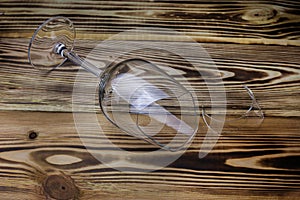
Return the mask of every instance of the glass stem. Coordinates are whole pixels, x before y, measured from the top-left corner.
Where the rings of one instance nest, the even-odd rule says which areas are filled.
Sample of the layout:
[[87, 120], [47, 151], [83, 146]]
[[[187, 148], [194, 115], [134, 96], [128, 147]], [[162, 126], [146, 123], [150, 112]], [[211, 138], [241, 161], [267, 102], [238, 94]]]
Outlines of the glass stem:
[[59, 44], [58, 43], [54, 49], [54, 52], [61, 55], [63, 57], [67, 58], [75, 64], [82, 67], [83, 68], [87, 71], [93, 74], [99, 78], [102, 71], [102, 70], [98, 68], [89, 62], [88, 62], [84, 60], [80, 57], [74, 52], [72, 51], [68, 51], [65, 46], [64, 44], [60, 43]]

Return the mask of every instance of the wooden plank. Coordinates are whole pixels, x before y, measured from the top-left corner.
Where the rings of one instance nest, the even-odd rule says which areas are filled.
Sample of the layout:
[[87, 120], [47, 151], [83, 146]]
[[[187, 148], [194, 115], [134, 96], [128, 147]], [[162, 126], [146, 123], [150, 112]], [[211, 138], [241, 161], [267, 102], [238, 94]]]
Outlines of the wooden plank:
[[[176, 197], [186, 199], [255, 199], [259, 198], [268, 199], [297, 199], [300, 193], [299, 166], [300, 151], [299, 144], [299, 118], [268, 117], [259, 128], [243, 127], [228, 127], [224, 129], [223, 133], [213, 151], [203, 159], [199, 160], [197, 156], [199, 147], [203, 138], [204, 129], [200, 129], [193, 143], [183, 156], [167, 167], [159, 171], [148, 173], [119, 172], [110, 168], [96, 160], [85, 148], [82, 144], [75, 129], [71, 113], [28, 112], [12, 111], [0, 111], [0, 177], [1, 199], [42, 199], [46, 197], [57, 197], [57, 195], [85, 199], [134, 199], [152, 199], [158, 195], [163, 199], [170, 199]], [[140, 140], [130, 137], [113, 127], [106, 121], [108, 128], [107, 136], [120, 147], [128, 150], [141, 151], [149, 151], [153, 150], [150, 146]], [[105, 146], [94, 146], [95, 152], [109, 151]], [[32, 131], [38, 132], [37, 137], [28, 138]], [[59, 186], [52, 186], [51, 181]], [[100, 115], [100, 120], [106, 120]]]
[[[200, 199], [299, 199], [300, 193], [300, 154], [299, 137], [300, 97], [299, 41], [300, 4], [298, 0], [250, 1], [206, 0], [194, 1], [167, 0], [151, 1], [53, 1], [49, 3], [42, 1], [11, 1], [5, 0], [0, 2], [0, 179], [0, 199], [6, 200], [63, 199]], [[27, 55], [28, 42], [35, 28], [46, 19], [56, 15], [63, 15], [74, 21], [77, 30], [76, 52], [83, 57], [87, 56], [96, 44], [112, 35], [132, 28], [143, 27], [160, 27], [174, 29], [192, 37], [206, 49], [222, 74], [225, 85], [230, 97], [236, 98], [242, 84], [248, 85], [254, 92], [261, 105], [266, 117], [261, 126], [246, 126], [246, 120], [240, 120], [226, 125], [214, 149], [203, 160], [197, 157], [207, 130], [202, 121], [196, 137], [188, 150], [176, 161], [162, 169], [151, 173], [119, 172], [95, 159], [86, 148], [77, 133], [73, 119], [71, 98], [74, 82], [78, 68], [69, 63], [47, 75], [39, 73], [28, 64]], [[178, 57], [153, 51], [135, 53], [135, 55], [157, 63], [167, 63], [187, 78], [203, 101], [209, 101], [203, 79], [195, 70]], [[108, 138], [115, 144], [124, 149], [140, 153], [155, 150], [154, 146], [127, 135], [110, 124], [99, 111], [98, 117]], [[90, 143], [93, 153], [108, 152], [115, 160], [119, 154], [104, 144], [100, 146]], [[238, 95], [237, 103], [242, 105], [247, 97]], [[93, 141], [97, 140], [93, 134], [85, 136]], [[161, 158], [168, 156], [167, 152], [157, 154]], [[157, 38], [153, 43], [167, 40], [165, 38]], [[201, 58], [192, 58], [197, 62], [201, 62]]]
[[73, 20], [77, 29], [77, 39], [98, 39], [102, 40], [114, 34], [130, 29], [140, 27], [161, 27], [174, 29], [191, 36], [196, 40], [202, 42], [223, 42], [250, 44], [266, 44], [289, 45], [299, 46], [300, 4], [298, 0], [252, 1], [230, 1], [226, 0], [216, 1], [128, 1], [103, 1], [99, 2], [89, 1], [56, 1], [49, 3], [42, 1], [34, 1], [26, 2], [25, 1], [1, 1], [0, 6], [0, 37], [30, 37], [35, 29], [44, 21], [49, 18], [56, 15], [62, 15], [68, 17]]
[[[223, 80], [229, 92], [233, 92], [243, 84], [248, 85], [255, 93], [264, 111], [267, 116], [300, 116], [299, 109], [300, 85], [299, 81], [300, 73], [299, 63], [297, 59], [300, 55], [300, 51], [298, 47], [267, 46], [259, 45], [242, 45], [209, 43], [201, 44], [210, 55], [212, 59], [223, 75]], [[1, 51], [0, 86], [0, 109], [5, 110], [30, 110], [71, 112], [72, 108], [71, 101], [74, 80], [78, 69], [69, 63], [67, 63], [47, 76], [41, 74], [36, 70], [32, 68], [27, 59], [27, 46], [28, 40], [24, 39], [16, 39], [2, 38], [0, 41]], [[167, 64], [175, 69], [190, 81], [198, 95], [205, 100], [208, 98], [207, 93], [202, 92], [207, 89], [203, 81], [203, 77], [199, 76], [195, 69], [182, 63], [178, 57], [167, 57], [156, 52], [150, 54], [136, 54], [150, 61]], [[88, 55], [95, 45], [100, 42], [84, 40], [80, 40], [76, 42], [76, 52], [84, 57]], [[241, 104], [246, 97], [242, 96], [238, 96], [234, 99], [240, 99]], [[192, 58], [197, 62], [201, 62], [201, 58]], [[88, 83], [89, 79], [82, 82]]]

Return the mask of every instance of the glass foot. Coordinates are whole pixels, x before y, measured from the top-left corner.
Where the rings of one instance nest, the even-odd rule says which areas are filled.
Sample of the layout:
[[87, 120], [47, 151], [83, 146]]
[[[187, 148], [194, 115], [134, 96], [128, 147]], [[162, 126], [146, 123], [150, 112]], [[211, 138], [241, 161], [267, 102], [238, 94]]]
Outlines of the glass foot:
[[32, 37], [29, 44], [28, 51], [28, 55], [29, 61], [33, 67], [43, 72], [49, 72], [58, 67], [62, 65], [67, 59], [57, 54], [53, 51], [57, 44], [60, 43], [64, 44], [68, 51], [72, 51], [74, 44], [75, 34], [75, 30], [72, 22], [67, 18], [58, 16], [49, 19], [37, 28]]

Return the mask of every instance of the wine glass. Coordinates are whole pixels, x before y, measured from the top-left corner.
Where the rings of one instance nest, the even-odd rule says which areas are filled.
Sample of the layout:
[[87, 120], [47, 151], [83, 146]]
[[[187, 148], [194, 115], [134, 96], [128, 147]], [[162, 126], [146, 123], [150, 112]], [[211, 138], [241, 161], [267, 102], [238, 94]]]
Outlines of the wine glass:
[[198, 108], [191, 93], [183, 86], [172, 77], [152, 63], [146, 60], [138, 58], [130, 58], [117, 63], [110, 64], [103, 69], [101, 69], [78, 56], [73, 50], [75, 35], [75, 31], [73, 23], [67, 18], [59, 16], [49, 19], [37, 28], [30, 41], [28, 52], [29, 61], [34, 68], [48, 73], [60, 66], [67, 60], [69, 60], [82, 67], [87, 71], [99, 77], [99, 86], [98, 91], [100, 108], [107, 119], [113, 124], [130, 135], [147, 141], [169, 151], [177, 151], [187, 146], [198, 130], [199, 115], [196, 111]]

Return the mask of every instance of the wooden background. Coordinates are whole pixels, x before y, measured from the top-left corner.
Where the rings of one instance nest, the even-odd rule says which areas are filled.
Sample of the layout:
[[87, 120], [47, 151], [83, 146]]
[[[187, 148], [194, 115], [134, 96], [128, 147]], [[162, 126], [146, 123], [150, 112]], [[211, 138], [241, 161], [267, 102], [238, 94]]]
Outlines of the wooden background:
[[[155, 1], [53, 1], [49, 4], [45, 1], [8, 1], [1, 0], [0, 5], [0, 200], [70, 199], [224, 199], [300, 199], [300, 193], [300, 91], [300, 67], [299, 63], [300, 51], [300, 4], [298, 0], [248, 1], [213, 0], [209, 1]], [[265, 113], [265, 119], [260, 127], [230, 126], [225, 128], [215, 148], [208, 156], [201, 160], [197, 158], [199, 149], [205, 130], [199, 132], [192, 145], [180, 159], [161, 170], [149, 173], [120, 172], [101, 164], [87, 152], [76, 132], [71, 111], [71, 99], [73, 83], [77, 68], [69, 64], [45, 77], [32, 69], [27, 60], [27, 48], [29, 39], [38, 25], [48, 18], [57, 15], [61, 15], [71, 18], [77, 29], [76, 51], [83, 56], [87, 55], [93, 44], [127, 29], [138, 27], [160, 27], [171, 28], [190, 36], [203, 45], [219, 68], [228, 73], [223, 82], [231, 86], [246, 84], [254, 91]], [[118, 133], [112, 128], [108, 133], [114, 142], [125, 148], [143, 151], [152, 148], [143, 142]]]

